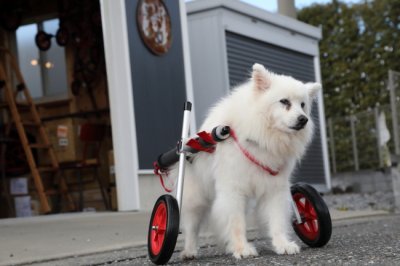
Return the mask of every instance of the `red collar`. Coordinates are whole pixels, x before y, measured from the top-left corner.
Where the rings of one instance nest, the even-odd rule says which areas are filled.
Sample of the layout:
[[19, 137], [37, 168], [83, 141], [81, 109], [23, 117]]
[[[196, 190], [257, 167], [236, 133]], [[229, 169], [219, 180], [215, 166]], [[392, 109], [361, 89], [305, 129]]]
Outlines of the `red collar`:
[[270, 175], [275, 176], [279, 173], [279, 171], [275, 171], [268, 167], [269, 166], [264, 165], [259, 161], [247, 150], [242, 146], [238, 140], [236, 135], [233, 129], [231, 127], [230, 132], [230, 134], [233, 139], [245, 157], [251, 161], [253, 163], [259, 167], [263, 170], [270, 174]]

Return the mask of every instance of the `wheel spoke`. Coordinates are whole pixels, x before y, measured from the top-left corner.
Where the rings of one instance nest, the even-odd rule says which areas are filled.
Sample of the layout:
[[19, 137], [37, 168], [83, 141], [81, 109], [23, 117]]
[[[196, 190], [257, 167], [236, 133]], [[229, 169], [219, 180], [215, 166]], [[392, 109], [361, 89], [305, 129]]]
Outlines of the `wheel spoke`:
[[317, 233], [319, 229], [318, 225], [318, 221], [317, 220], [313, 220], [311, 221], [313, 232], [316, 233]]
[[317, 214], [314, 207], [311, 207], [310, 214], [310, 216], [313, 218], [311, 219], [317, 220], [318, 218]]
[[305, 205], [304, 209], [305, 207], [305, 211], [308, 215], [309, 214], [312, 207], [312, 206], [309, 201], [310, 200], [305, 199]]
[[307, 220], [314, 220], [318, 219], [316, 212], [313, 206], [309, 200], [308, 199], [304, 199], [306, 200], [305, 202], [304, 215]]
[[296, 204], [298, 209], [300, 213], [305, 213], [306, 209], [305, 211], [305, 206], [304, 202], [305, 198], [303, 196], [302, 198], [298, 198], [296, 201]]
[[307, 232], [311, 232], [311, 228], [309, 222], [307, 221], [305, 222], [304, 223], [304, 228], [305, 228]]

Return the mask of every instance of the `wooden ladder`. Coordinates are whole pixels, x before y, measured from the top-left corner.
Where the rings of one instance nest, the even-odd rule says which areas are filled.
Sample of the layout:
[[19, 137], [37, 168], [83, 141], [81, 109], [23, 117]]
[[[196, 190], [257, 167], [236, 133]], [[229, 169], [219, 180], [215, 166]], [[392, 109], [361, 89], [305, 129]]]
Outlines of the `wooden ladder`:
[[[16, 128], [29, 165], [34, 184], [41, 206], [41, 213], [45, 214], [54, 212], [51, 202], [50, 197], [58, 194], [64, 197], [67, 201], [69, 211], [75, 210], [74, 202], [69, 193], [67, 184], [64, 177], [59, 170], [59, 165], [53, 148], [49, 140], [39, 114], [24, 80], [15, 58], [8, 49], [0, 47], [0, 60], [4, 60], [0, 64], [0, 92], [3, 91], [3, 98], [4, 102], [0, 103], [0, 107], [4, 108], [9, 111], [12, 118], [13, 123], [9, 123], [6, 131], [10, 132], [11, 124]], [[49, 158], [49, 165], [39, 166], [35, 159], [32, 150], [34, 149], [43, 151], [43, 155]], [[43, 182], [44, 176], [56, 178], [51, 181], [58, 181], [58, 189], [50, 188], [45, 188], [50, 186], [49, 182]], [[36, 143], [30, 143], [25, 129], [29, 127], [35, 133]], [[17, 81], [16, 91], [12, 88], [11, 75], [7, 75], [7, 70], [14, 74]]]

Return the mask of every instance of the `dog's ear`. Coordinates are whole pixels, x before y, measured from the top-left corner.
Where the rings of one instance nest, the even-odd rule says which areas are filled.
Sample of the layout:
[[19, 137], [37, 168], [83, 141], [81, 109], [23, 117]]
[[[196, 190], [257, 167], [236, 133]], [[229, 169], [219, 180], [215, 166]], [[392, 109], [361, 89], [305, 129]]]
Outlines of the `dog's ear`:
[[260, 64], [256, 63], [255, 63], [252, 68], [252, 79], [254, 83], [255, 88], [259, 90], [264, 90], [269, 88], [271, 84], [270, 75], [272, 74], [267, 70], [266, 70], [264, 66]]
[[306, 88], [308, 92], [310, 98], [313, 100], [317, 98], [318, 94], [322, 87], [320, 83], [306, 83]]

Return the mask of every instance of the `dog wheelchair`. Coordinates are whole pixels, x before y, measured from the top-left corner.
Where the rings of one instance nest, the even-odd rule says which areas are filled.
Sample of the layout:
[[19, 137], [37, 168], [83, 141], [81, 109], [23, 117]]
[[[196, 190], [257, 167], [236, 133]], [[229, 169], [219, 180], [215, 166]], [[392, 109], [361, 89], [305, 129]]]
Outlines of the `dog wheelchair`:
[[[173, 192], [164, 185], [162, 174], [168, 173], [168, 168], [179, 162], [177, 185], [176, 186], [176, 198], [169, 194], [165, 194], [159, 197], [154, 206], [149, 224], [147, 245], [149, 258], [155, 264], [161, 265], [167, 263], [173, 254], [180, 230], [180, 215], [181, 211], [183, 190], [185, 166], [186, 161], [200, 152], [213, 152], [217, 144], [231, 137], [235, 137], [232, 130], [227, 126], [217, 126], [210, 132], [199, 132], [196, 137], [188, 139], [190, 114], [192, 106], [190, 102], [186, 102], [184, 106], [183, 124], [181, 138], [176, 147], [160, 155], [154, 163], [154, 173], [159, 176], [162, 185], [167, 192]], [[321, 247], [328, 243], [330, 239], [332, 230], [332, 224], [329, 211], [324, 201], [317, 191], [310, 185], [303, 183], [297, 183], [291, 186], [291, 191], [292, 199], [291, 203], [294, 215], [292, 226], [297, 236], [307, 245], [311, 247]]]

